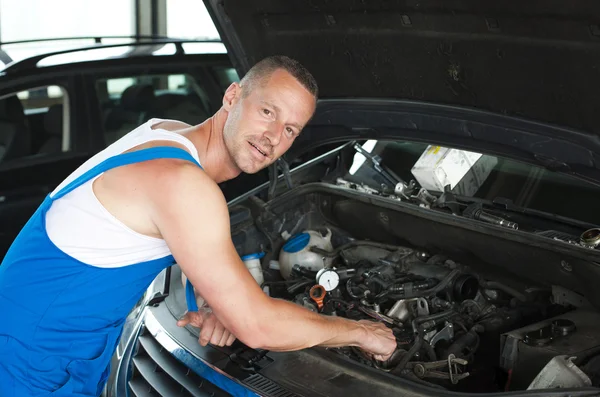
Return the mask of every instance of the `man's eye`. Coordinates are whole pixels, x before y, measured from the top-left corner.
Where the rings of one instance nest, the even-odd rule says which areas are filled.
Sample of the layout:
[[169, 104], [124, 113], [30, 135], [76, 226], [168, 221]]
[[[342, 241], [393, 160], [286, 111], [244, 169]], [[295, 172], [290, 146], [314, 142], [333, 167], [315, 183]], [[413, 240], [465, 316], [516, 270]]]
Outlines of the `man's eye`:
[[294, 133], [293, 129], [292, 129], [288, 127], [287, 129], [286, 129], [289, 135], [293, 135]]
[[267, 109], [263, 109], [263, 113], [266, 115], [270, 115], [271, 113], [271, 111]]

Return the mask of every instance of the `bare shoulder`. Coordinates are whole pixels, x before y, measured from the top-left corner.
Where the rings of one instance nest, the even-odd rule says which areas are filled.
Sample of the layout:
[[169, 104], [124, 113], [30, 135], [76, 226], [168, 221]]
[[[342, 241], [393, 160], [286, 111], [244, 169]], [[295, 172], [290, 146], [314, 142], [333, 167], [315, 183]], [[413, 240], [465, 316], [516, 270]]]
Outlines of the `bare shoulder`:
[[213, 241], [217, 245], [221, 245], [229, 236], [229, 214], [226, 201], [218, 185], [200, 168], [191, 164], [179, 164], [173, 163], [167, 164], [163, 167], [156, 162], [156, 177], [153, 183], [155, 187], [147, 197], [150, 217], [158, 232], [172, 249], [183, 242]]
[[160, 238], [162, 234], [156, 218], [169, 219], [181, 219], [190, 208], [196, 208], [200, 201], [205, 207], [212, 207], [210, 211], [217, 212], [226, 207], [225, 200], [217, 184], [196, 164], [187, 160], [167, 158], [160, 158], [132, 164], [110, 170], [95, 181], [93, 188], [96, 196], [102, 205], [114, 216], [130, 228], [142, 234]]
[[212, 205], [217, 206], [226, 206], [226, 201], [218, 185], [203, 170], [195, 164], [184, 160], [176, 161], [169, 159], [161, 159], [144, 165], [144, 172], [149, 192], [149, 197], [158, 208], [170, 211], [180, 208], [194, 205], [200, 203], [204, 206]]

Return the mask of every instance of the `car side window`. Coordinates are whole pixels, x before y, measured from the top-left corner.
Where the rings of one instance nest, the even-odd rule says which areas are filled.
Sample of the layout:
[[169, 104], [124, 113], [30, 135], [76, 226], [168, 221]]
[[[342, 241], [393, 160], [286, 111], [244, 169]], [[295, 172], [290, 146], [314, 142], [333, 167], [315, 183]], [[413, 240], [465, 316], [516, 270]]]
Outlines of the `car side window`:
[[0, 97], [0, 167], [22, 159], [39, 157], [66, 152], [71, 150], [68, 95], [65, 88], [57, 85], [48, 85], [34, 88], [4, 95]]
[[234, 81], [239, 83], [240, 79], [238, 74], [234, 67], [225, 67], [219, 66], [213, 68], [213, 72], [220, 87], [223, 92], [227, 90], [227, 89]]
[[104, 79], [96, 81], [96, 87], [102, 110], [105, 142], [108, 146], [151, 118], [158, 118], [178, 120], [193, 125], [201, 123], [210, 116], [207, 96], [200, 84], [191, 76], [187, 74], [163, 74], [159, 75], [126, 76]]

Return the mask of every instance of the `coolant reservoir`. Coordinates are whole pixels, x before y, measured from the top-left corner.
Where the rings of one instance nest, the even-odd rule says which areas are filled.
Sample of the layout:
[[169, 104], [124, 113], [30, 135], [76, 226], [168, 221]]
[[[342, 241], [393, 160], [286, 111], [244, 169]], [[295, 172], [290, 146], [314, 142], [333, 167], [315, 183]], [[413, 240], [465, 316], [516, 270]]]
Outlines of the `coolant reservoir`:
[[331, 265], [333, 258], [328, 258], [309, 250], [313, 246], [328, 251], [334, 250], [331, 243], [331, 231], [327, 228], [328, 232], [326, 236], [322, 236], [320, 232], [309, 230], [294, 236], [287, 241], [280, 252], [279, 261], [281, 275], [285, 279], [289, 279], [291, 274], [292, 268], [296, 264], [306, 269], [316, 272]]

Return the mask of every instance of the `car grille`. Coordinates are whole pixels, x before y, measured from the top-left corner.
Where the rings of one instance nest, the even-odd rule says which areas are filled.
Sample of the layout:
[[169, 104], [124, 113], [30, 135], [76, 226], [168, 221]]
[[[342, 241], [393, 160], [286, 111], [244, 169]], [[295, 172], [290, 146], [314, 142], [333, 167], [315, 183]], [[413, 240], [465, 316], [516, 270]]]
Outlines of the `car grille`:
[[212, 384], [198, 375], [179, 361], [158, 343], [150, 333], [143, 329], [137, 342], [137, 350], [132, 358], [131, 367], [131, 377], [128, 383], [129, 395], [137, 397], [155, 396], [192, 397], [221, 397], [230, 395]]
[[245, 380], [245, 383], [253, 387], [257, 390], [266, 395], [274, 397], [299, 397], [298, 395], [290, 392], [284, 389], [280, 386], [272, 381], [266, 378], [259, 374], [254, 374]]

